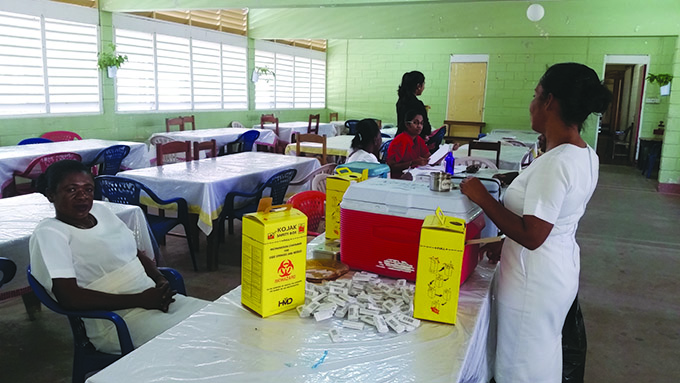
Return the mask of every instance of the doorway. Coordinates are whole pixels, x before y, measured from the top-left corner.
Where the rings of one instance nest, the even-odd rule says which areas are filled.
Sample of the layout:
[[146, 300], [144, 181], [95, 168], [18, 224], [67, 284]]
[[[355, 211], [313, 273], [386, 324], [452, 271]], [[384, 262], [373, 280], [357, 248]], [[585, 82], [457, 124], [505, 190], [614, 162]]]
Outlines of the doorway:
[[638, 148], [638, 138], [640, 127], [646, 70], [649, 56], [606, 56], [605, 65], [604, 83], [612, 93], [613, 98], [608, 110], [602, 115], [598, 131], [596, 151], [602, 163], [629, 165], [635, 162]]

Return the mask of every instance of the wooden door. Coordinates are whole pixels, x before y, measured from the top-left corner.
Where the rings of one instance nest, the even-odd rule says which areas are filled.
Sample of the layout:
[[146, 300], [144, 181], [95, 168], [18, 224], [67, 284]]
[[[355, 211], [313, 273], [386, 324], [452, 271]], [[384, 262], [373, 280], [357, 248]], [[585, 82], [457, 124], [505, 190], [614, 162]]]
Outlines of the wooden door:
[[448, 95], [447, 116], [446, 120], [452, 120], [476, 122], [482, 122], [483, 118], [487, 67], [487, 62], [452, 62], [450, 65], [450, 75]]

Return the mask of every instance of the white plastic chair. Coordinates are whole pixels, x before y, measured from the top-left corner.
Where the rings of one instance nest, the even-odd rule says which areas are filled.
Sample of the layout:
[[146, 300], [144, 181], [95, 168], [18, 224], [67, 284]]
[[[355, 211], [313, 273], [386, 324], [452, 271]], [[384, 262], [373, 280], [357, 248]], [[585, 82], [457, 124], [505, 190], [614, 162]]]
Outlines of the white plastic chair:
[[478, 165], [482, 168], [490, 169], [494, 170], [498, 170], [498, 168], [494, 162], [488, 158], [471, 156], [464, 156], [460, 157], [455, 157], [455, 165], [463, 165], [467, 166], [474, 165]]
[[241, 123], [237, 121], [233, 121], [230, 123], [230, 127], [235, 128], [244, 128], [244, 125]]
[[314, 190], [326, 193], [326, 180], [330, 175], [331, 174], [320, 173], [322, 174], [317, 174], [312, 180], [311, 190]]

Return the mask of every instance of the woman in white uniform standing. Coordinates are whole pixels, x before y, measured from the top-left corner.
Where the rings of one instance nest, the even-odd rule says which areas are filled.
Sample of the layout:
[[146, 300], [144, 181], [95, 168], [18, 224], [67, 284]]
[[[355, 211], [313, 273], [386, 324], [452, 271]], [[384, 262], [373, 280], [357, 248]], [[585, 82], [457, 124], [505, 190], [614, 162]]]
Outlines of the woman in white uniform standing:
[[497, 274], [497, 296], [495, 300], [498, 318], [497, 339], [494, 378], [497, 383], [559, 383], [562, 379], [561, 333], [565, 317], [576, 296], [579, 281], [580, 253], [575, 238], [578, 223], [595, 188], [598, 178], [599, 161], [595, 151], [579, 136], [583, 123], [591, 113], [604, 113], [611, 99], [611, 94], [591, 68], [578, 63], [562, 63], [550, 67], [539, 81], [530, 108], [532, 130], [545, 135], [547, 152], [538, 158], [511, 183], [506, 192], [502, 205], [492, 197], [477, 178], [468, 178], [461, 183], [461, 191], [481, 207], [488, 216], [507, 237], [506, 241], [481, 248], [490, 258], [501, 259]]

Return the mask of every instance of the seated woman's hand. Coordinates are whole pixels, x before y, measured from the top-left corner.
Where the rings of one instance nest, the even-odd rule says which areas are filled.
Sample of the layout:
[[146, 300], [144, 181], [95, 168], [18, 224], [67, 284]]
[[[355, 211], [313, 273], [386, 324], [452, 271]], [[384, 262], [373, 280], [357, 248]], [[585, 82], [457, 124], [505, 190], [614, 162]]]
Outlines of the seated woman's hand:
[[170, 285], [167, 283], [159, 287], [150, 288], [142, 292], [142, 307], [146, 309], [156, 309], [167, 312], [171, 303], [175, 301], [173, 298], [177, 291], [171, 290]]
[[428, 164], [429, 158], [424, 157], [420, 157], [418, 158], [413, 160], [412, 162], [412, 166], [416, 167], [417, 166], [423, 166]]

